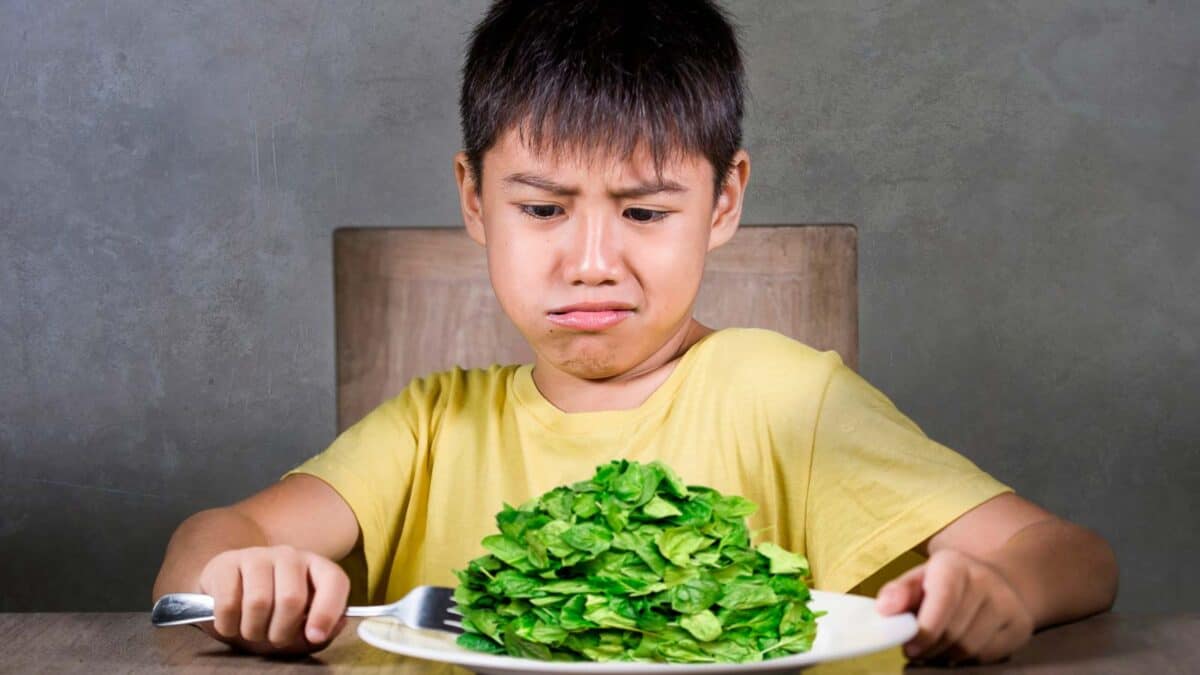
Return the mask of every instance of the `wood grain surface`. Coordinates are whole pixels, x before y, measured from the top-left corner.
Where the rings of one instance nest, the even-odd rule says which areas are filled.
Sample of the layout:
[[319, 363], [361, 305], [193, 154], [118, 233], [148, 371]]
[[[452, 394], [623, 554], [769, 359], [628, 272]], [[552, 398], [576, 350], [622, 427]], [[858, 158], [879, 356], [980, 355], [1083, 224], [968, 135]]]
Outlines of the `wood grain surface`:
[[[484, 249], [469, 239], [461, 228], [342, 228], [334, 233], [334, 250], [339, 432], [352, 424], [384, 400], [398, 393], [412, 378], [456, 366], [468, 367], [530, 362], [533, 356], [525, 341], [503, 313], [492, 292]], [[699, 321], [716, 328], [737, 326], [771, 328], [820, 349], [836, 349], [850, 368], [858, 368], [857, 235], [852, 224], [743, 227], [728, 244], [710, 253], [695, 313]]]
[[[312, 672], [349, 673], [388, 673], [394, 675], [465, 675], [466, 670], [383, 652], [360, 641], [354, 631], [358, 620], [353, 620], [328, 648], [309, 658], [282, 661], [238, 654], [192, 627], [156, 629], [150, 625], [148, 613], [0, 613], [0, 673], [289, 673]], [[961, 667], [953, 670], [905, 666], [897, 649], [859, 658], [826, 664], [804, 671], [816, 675], [842, 675], [878, 673], [1046, 674], [1178, 675], [1200, 672], [1200, 613], [1165, 615], [1105, 614], [1077, 623], [1042, 631], [1008, 662], [985, 667]]]

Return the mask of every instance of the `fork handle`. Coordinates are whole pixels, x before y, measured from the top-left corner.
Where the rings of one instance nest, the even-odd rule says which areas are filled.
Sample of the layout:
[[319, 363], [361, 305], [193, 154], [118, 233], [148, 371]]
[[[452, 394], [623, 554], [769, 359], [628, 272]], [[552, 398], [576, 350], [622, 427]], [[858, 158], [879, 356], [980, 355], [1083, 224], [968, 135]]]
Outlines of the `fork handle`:
[[[157, 627], [185, 625], [205, 622], [214, 620], [214, 599], [210, 595], [191, 593], [169, 593], [160, 597], [153, 607], [151, 615], [152, 624]], [[366, 617], [381, 616], [389, 613], [390, 605], [380, 605], [376, 606], [348, 606], [345, 615], [349, 617]]]
[[346, 608], [345, 616], [350, 617], [373, 617], [384, 616], [392, 613], [398, 603], [388, 605], [360, 606], [350, 606]]

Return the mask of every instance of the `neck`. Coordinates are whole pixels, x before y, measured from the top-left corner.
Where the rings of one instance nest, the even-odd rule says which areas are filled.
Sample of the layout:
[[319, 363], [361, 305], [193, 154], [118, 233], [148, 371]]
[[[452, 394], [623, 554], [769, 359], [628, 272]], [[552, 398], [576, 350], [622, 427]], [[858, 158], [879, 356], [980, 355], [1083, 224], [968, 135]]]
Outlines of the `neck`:
[[540, 393], [559, 410], [570, 413], [633, 409], [641, 405], [664, 383], [688, 349], [714, 330], [701, 324], [693, 318], [689, 318], [678, 331], [657, 350], [636, 366], [617, 376], [600, 380], [591, 380], [577, 377], [556, 368], [538, 356], [531, 376]]

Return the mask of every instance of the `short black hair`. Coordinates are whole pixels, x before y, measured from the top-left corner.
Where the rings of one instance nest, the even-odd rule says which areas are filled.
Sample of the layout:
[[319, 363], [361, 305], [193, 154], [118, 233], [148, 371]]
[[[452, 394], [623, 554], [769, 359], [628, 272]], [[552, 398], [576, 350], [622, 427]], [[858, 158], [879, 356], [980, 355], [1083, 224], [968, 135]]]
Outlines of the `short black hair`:
[[604, 152], [619, 159], [630, 155], [640, 142], [647, 145], [660, 175], [664, 162], [690, 154], [703, 155], [713, 167], [715, 188], [718, 192], [742, 143], [744, 65], [733, 22], [723, 9], [710, 0], [497, 0], [473, 31], [463, 69], [460, 108], [465, 153], [478, 188], [482, 180], [482, 157], [506, 130], [515, 129], [534, 151]]

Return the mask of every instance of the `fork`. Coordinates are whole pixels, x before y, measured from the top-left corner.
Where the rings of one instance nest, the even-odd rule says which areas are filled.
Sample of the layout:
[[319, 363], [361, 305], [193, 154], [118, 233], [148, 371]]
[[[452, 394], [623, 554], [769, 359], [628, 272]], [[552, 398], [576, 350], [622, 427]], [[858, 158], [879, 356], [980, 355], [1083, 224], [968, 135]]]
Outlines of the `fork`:
[[[417, 586], [399, 601], [384, 605], [347, 607], [345, 615], [349, 617], [371, 617], [390, 616], [413, 628], [439, 630], [456, 634], [464, 633], [461, 623], [461, 613], [453, 601], [453, 589], [434, 586]], [[176, 626], [211, 621], [214, 617], [214, 600], [210, 595], [190, 593], [169, 593], [159, 598], [152, 609], [151, 618], [152, 624], [157, 627]]]

